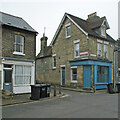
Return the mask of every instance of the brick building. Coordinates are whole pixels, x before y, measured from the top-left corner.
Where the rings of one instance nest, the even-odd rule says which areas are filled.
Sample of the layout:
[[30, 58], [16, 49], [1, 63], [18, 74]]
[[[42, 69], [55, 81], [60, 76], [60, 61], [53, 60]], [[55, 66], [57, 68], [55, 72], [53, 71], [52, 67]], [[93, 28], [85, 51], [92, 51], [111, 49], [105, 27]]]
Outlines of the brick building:
[[22, 18], [11, 15], [1, 12], [0, 13], [0, 20], [1, 24], [0, 41], [0, 74], [1, 88], [7, 90], [16, 94], [19, 93], [27, 93], [31, 91], [30, 85], [35, 83], [35, 66], [36, 48], [36, 38], [37, 32], [25, 21]]
[[36, 59], [36, 79], [40, 82], [44, 82], [51, 83], [60, 84], [63, 86], [79, 87], [87, 89], [95, 88], [96, 89], [103, 89], [107, 88], [107, 83], [112, 83], [113, 77], [113, 71], [114, 65], [113, 67], [114, 53], [114, 44], [115, 42], [113, 38], [109, 35], [108, 35], [106, 31], [110, 28], [108, 23], [106, 17], [104, 17], [100, 18], [97, 14], [96, 12], [89, 15], [87, 20], [84, 20], [80, 18], [67, 13], [65, 13], [56, 32], [50, 45], [48, 47], [47, 44], [47, 37], [43, 35], [41, 39], [41, 50]]

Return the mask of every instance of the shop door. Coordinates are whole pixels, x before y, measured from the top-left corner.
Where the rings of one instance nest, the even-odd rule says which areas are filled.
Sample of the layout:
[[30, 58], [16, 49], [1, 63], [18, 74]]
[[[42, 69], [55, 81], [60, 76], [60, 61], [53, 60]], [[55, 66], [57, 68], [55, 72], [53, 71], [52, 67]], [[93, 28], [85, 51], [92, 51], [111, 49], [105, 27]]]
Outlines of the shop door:
[[83, 66], [83, 88], [91, 88], [91, 66]]

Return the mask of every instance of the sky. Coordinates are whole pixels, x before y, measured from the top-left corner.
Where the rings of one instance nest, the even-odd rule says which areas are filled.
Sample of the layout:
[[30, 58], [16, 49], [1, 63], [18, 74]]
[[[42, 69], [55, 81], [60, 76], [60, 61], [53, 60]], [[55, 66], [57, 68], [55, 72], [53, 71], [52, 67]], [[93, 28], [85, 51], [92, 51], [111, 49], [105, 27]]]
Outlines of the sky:
[[37, 42], [36, 47], [36, 53], [37, 55], [40, 51], [40, 38], [43, 36], [44, 30], [45, 27], [45, 34], [48, 38], [48, 42], [47, 44], [49, 45], [60, 23], [65, 12], [81, 18], [86, 20], [89, 14], [96, 12], [97, 12], [97, 15], [101, 17], [106, 16], [110, 29], [106, 32], [110, 35], [116, 40], [118, 39], [118, 4], [119, 0], [1, 0], [0, 3], [0, 11], [10, 14], [20, 17], [21, 17], [35, 29], [39, 34], [37, 35], [36, 42]]

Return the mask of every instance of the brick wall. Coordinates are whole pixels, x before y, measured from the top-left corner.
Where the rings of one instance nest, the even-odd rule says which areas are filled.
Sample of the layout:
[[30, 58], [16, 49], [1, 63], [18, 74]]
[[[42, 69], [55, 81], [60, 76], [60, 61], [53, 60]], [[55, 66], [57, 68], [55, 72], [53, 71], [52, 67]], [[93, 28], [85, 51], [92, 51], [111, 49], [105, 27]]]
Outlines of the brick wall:
[[[36, 42], [35, 37], [35, 33], [29, 32], [22, 30], [10, 27], [3, 27], [2, 32], [2, 40], [3, 38], [2, 43], [2, 56], [5, 57], [18, 58], [31, 59], [35, 59], [35, 48], [36, 50], [35, 45], [35, 40]], [[25, 37], [24, 44], [24, 50], [25, 56], [13, 55], [14, 49], [14, 35], [16, 34], [23, 35]]]
[[[66, 86], [70, 86], [75, 87], [75, 86], [82, 87], [83, 85], [83, 66], [77, 66], [77, 84], [75, 83], [71, 83], [71, 71], [70, 60], [74, 60], [74, 41], [76, 40], [80, 40], [79, 45], [79, 52], [88, 51], [89, 51], [89, 54], [93, 54], [97, 55], [97, 42], [97, 38], [96, 38], [89, 36], [87, 40], [87, 36], [82, 33], [69, 19], [66, 19], [60, 31], [58, 36], [57, 37], [52, 49], [52, 53], [55, 54], [56, 54], [56, 69], [53, 70], [52, 67], [52, 57], [42, 59], [38, 59], [36, 63], [37, 71], [38, 71], [36, 75], [38, 80], [42, 82], [43, 81], [44, 83], [44, 81], [52, 83], [56, 83], [60, 84], [61, 82], [61, 65], [65, 65], [65, 84]], [[70, 23], [71, 27], [71, 36], [70, 38], [66, 38], [65, 31], [65, 25], [67, 24]], [[113, 61], [113, 53], [114, 45], [112, 45], [112, 48], [110, 44], [109, 45], [109, 60], [112, 61]], [[93, 85], [94, 79], [94, 66], [91, 66], [91, 86]], [[97, 57], [91, 56], [88, 57], [92, 59], [97, 59]], [[45, 67], [49, 68], [49, 73], [47, 70], [45, 73]], [[45, 64], [46, 61], [46, 63], [48, 62], [50, 64]], [[44, 69], [44, 73], [43, 71]], [[113, 75], [112, 76], [113, 78]]]

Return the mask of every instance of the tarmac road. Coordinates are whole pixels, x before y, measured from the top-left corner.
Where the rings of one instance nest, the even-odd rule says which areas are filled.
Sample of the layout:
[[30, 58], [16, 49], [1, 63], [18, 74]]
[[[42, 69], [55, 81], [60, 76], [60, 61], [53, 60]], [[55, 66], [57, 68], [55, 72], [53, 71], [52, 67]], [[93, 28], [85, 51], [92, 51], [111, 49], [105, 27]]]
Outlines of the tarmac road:
[[67, 97], [51, 99], [51, 100], [40, 101], [29, 103], [16, 105], [8, 106], [3, 107], [3, 118], [118, 118], [118, 94], [99, 93], [85, 93], [72, 91], [64, 90], [62, 91], [65, 93], [70, 95]]

